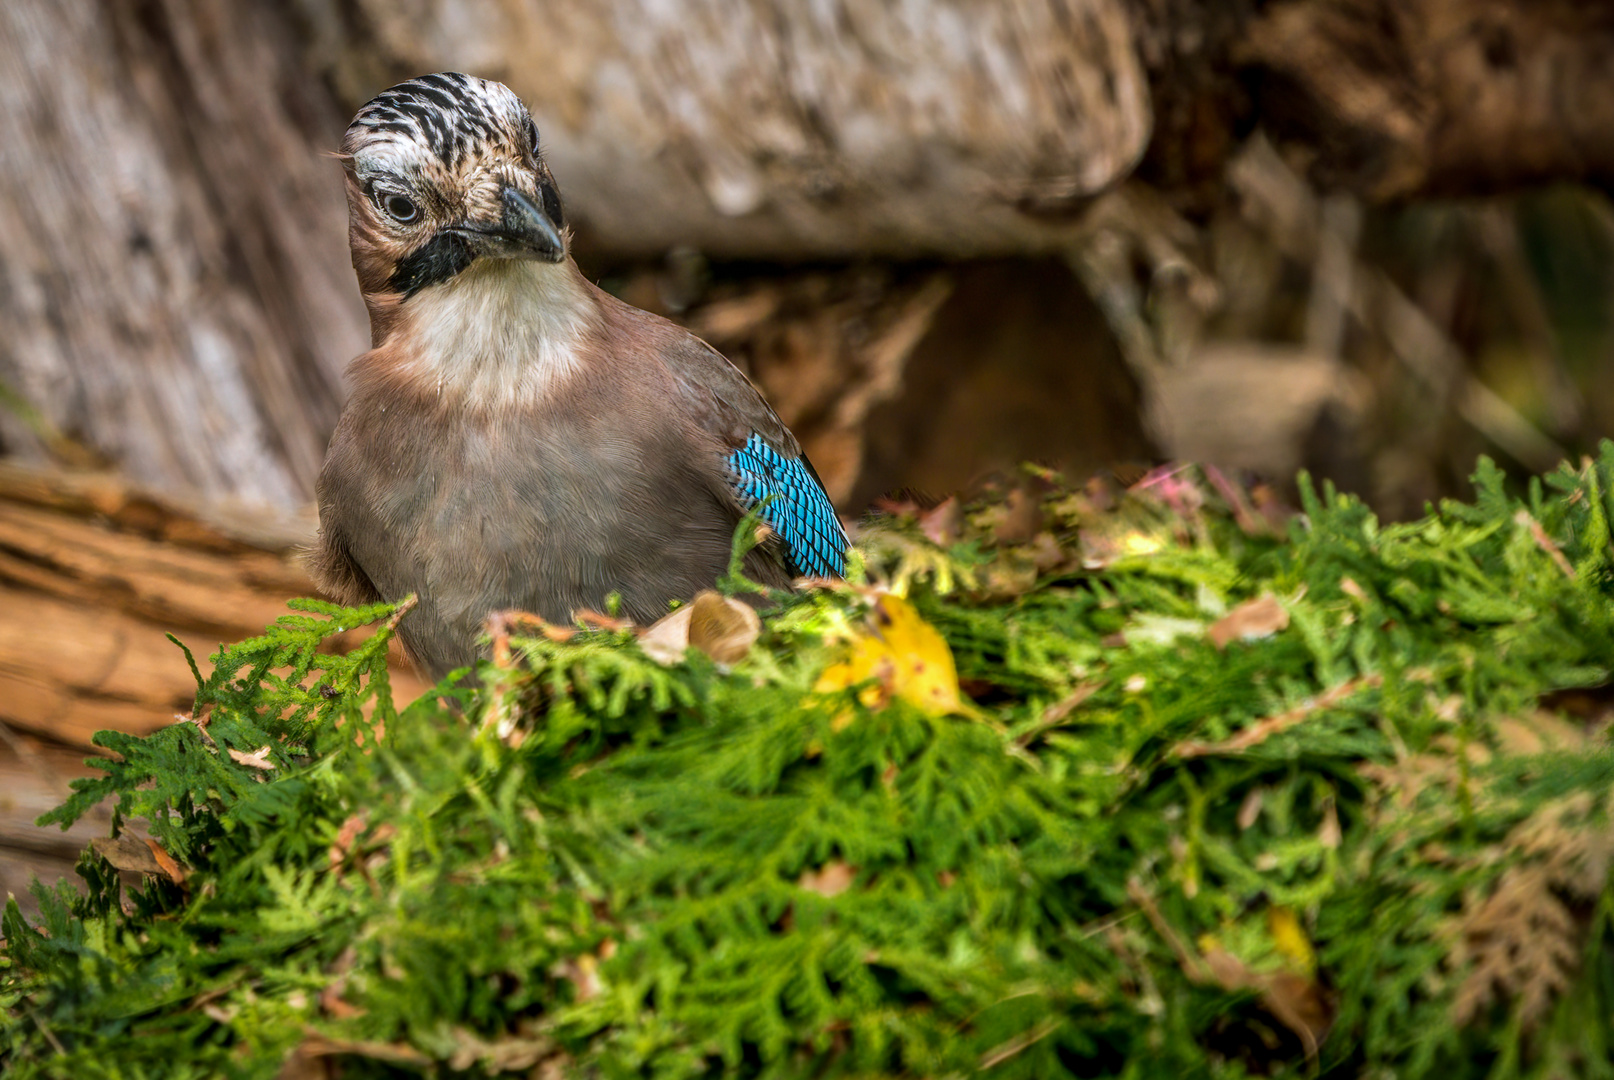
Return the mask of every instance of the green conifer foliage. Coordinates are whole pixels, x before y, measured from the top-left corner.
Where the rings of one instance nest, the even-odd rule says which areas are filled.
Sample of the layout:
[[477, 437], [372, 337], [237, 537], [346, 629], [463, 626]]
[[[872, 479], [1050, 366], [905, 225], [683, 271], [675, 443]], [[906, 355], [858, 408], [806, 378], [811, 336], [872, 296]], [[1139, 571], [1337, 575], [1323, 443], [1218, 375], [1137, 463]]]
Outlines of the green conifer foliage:
[[[1614, 763], [1598, 694], [1614, 662], [1610, 527], [1614, 445], [1515, 496], [1483, 461], [1473, 504], [1444, 504], [1419, 522], [1385, 526], [1355, 500], [1306, 487], [1302, 514], [1276, 526], [1215, 473], [1163, 472], [1127, 492], [1069, 488], [1035, 471], [1003, 499], [895, 515], [864, 532], [855, 584], [780, 597], [744, 660], [721, 666], [696, 649], [665, 664], [609, 619], [563, 629], [511, 618], [494, 625], [493, 661], [396, 714], [386, 685], [385, 644], [409, 604], [351, 611], [303, 600], [262, 637], [218, 651], [190, 719], [143, 739], [105, 733], [99, 743], [119, 756], [47, 819], [66, 824], [105, 797], [151, 835], [143, 873], [108, 843], [82, 857], [83, 892], [40, 890], [36, 925], [8, 905], [0, 967], [0, 1064], [15, 1077], [534, 1076], [671, 1077], [1315, 1075], [1487, 1076], [1611, 1075]], [[936, 655], [897, 649], [889, 612], [916, 612], [946, 640], [966, 700], [948, 706], [903, 689]], [[320, 651], [329, 637], [363, 623], [378, 631], [346, 656]], [[845, 689], [827, 670], [874, 671]], [[880, 599], [874, 585], [899, 589], [911, 609]]]

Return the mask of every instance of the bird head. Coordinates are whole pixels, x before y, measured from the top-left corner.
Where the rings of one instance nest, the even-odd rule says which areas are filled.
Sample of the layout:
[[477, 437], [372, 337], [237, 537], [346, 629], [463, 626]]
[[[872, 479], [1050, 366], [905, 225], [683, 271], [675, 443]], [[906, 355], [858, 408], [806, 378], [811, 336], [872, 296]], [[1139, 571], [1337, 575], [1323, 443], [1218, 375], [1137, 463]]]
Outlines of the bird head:
[[553, 264], [566, 260], [567, 238], [558, 190], [540, 154], [538, 130], [528, 110], [514, 92], [502, 84], [458, 73], [438, 73], [411, 79], [382, 92], [360, 109], [348, 128], [342, 144], [354, 268], [373, 316], [403, 304], [420, 292], [452, 281], [479, 260], [519, 260]]

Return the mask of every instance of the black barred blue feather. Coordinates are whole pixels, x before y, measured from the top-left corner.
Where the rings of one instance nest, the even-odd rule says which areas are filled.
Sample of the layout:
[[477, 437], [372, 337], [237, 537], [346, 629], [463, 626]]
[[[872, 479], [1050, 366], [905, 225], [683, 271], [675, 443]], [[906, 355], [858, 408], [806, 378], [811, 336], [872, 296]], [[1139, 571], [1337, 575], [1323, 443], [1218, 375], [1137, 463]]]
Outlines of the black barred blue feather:
[[728, 458], [736, 494], [747, 513], [764, 503], [760, 517], [779, 535], [790, 570], [800, 576], [839, 577], [844, 574], [847, 539], [829, 499], [804, 457], [784, 457], [759, 435], [754, 434]]

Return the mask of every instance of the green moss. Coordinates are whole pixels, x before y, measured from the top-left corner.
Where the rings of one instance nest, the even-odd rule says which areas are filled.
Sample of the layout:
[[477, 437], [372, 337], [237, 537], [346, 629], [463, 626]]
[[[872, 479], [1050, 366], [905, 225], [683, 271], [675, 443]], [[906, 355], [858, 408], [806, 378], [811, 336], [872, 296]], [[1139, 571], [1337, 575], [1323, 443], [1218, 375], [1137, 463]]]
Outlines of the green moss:
[[[1607, 683], [1614, 652], [1608, 513], [1614, 446], [1513, 500], [1483, 462], [1474, 505], [1446, 504], [1418, 523], [1384, 526], [1351, 498], [1306, 493], [1303, 515], [1276, 529], [1186, 471], [1128, 493], [1072, 492], [1035, 473], [1009, 500], [972, 507], [950, 535], [945, 513], [887, 519], [859, 545], [868, 581], [894, 583], [946, 638], [979, 715], [930, 715], [904, 700], [813, 689], [863, 624], [868, 601], [857, 587], [783, 598], [747, 659], [727, 670], [697, 652], [668, 668], [641, 654], [630, 630], [510, 637], [511, 660], [393, 714], [383, 658], [395, 607], [349, 611], [305, 601], [261, 638], [220, 650], [188, 722], [143, 739], [102, 734], [119, 759], [48, 818], [65, 824], [108, 795], [189, 872], [126, 888], [99, 854], [83, 857], [84, 894], [41, 892], [37, 927], [6, 910], [0, 1060], [13, 1076], [277, 1076], [289, 1055], [330, 1058], [343, 1076], [438, 1075], [1077, 1077], [1382, 1071], [1400, 1076], [1608, 1075], [1613, 755], [1600, 729], [1539, 713], [1544, 694]], [[1270, 592], [1288, 624], [1218, 650], [1206, 633], [1223, 613]], [[380, 621], [381, 631], [345, 657], [318, 651], [340, 629]]]

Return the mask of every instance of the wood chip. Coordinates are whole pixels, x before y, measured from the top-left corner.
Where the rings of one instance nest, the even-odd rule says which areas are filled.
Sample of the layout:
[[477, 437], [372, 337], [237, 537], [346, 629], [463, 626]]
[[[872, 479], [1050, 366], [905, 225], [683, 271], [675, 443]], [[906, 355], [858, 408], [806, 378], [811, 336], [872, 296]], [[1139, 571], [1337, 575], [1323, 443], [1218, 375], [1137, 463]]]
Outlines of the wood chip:
[[271, 771], [276, 767], [268, 759], [271, 750], [270, 746], [266, 745], [250, 753], [237, 750], [232, 748], [228, 750], [229, 757], [237, 763], [247, 767], [265, 771]]

